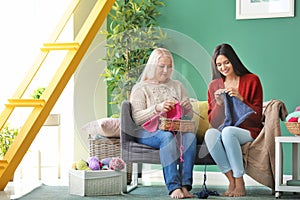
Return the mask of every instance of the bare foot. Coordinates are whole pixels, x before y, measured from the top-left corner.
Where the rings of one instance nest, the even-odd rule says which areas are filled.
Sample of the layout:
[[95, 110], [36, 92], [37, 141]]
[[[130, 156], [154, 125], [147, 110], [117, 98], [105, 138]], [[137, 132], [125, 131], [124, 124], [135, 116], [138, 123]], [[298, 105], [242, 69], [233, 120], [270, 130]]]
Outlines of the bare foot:
[[183, 199], [185, 197], [184, 194], [180, 188], [177, 188], [179, 189], [175, 189], [171, 194], [170, 197], [176, 199]]
[[182, 191], [184, 195], [184, 198], [193, 198], [194, 196], [186, 189], [188, 188], [182, 187]]
[[222, 196], [231, 196], [231, 194], [234, 190], [236, 186], [235, 178], [233, 177], [233, 173], [231, 169], [230, 172], [229, 170], [226, 174], [225, 172], [225, 175], [227, 178], [229, 182], [229, 185], [227, 191], [222, 194]]
[[246, 195], [246, 191], [244, 186], [240, 187], [236, 187], [234, 191], [232, 192], [231, 193], [232, 196], [230, 197], [238, 197], [245, 196]]
[[231, 183], [230, 183], [226, 192], [223, 193], [222, 196], [230, 196], [230, 198], [232, 193], [235, 189], [235, 184]]
[[243, 178], [244, 177], [238, 177], [240, 178], [236, 178], [235, 181], [235, 187], [234, 191], [231, 192], [231, 196], [234, 197], [238, 197], [245, 196], [246, 194], [245, 184]]

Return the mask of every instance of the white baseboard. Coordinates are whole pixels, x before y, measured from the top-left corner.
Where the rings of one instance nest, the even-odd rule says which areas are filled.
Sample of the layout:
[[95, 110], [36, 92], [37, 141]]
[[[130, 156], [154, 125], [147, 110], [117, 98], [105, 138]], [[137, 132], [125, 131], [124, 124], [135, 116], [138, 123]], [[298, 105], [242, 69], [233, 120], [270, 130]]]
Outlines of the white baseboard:
[[[151, 185], [162, 185], [166, 184], [164, 182], [162, 170], [144, 170], [146, 171], [143, 171], [142, 179], [138, 182], [144, 185], [150, 186]], [[223, 174], [219, 172], [207, 172], [206, 177], [206, 184], [209, 185], [215, 185], [215, 186], [219, 185], [221, 186], [228, 185], [228, 181], [224, 174]], [[204, 176], [204, 172], [195, 171], [193, 174], [194, 185], [202, 185], [203, 183]], [[246, 187], [247, 186], [261, 186], [263, 185], [259, 183], [247, 175], [244, 175], [244, 179]], [[291, 175], [284, 175], [283, 178], [283, 182], [287, 182], [285, 181], [291, 179]]]

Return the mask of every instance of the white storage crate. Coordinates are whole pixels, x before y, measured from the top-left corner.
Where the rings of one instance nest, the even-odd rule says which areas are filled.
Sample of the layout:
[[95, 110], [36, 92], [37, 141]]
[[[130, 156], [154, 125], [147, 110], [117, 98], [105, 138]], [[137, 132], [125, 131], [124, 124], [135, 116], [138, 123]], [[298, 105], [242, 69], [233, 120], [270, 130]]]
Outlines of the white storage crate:
[[119, 171], [109, 170], [99, 170], [95, 171], [79, 170], [69, 170], [69, 193], [71, 194], [83, 196], [87, 196], [110, 195], [116, 195], [126, 191], [126, 170]]

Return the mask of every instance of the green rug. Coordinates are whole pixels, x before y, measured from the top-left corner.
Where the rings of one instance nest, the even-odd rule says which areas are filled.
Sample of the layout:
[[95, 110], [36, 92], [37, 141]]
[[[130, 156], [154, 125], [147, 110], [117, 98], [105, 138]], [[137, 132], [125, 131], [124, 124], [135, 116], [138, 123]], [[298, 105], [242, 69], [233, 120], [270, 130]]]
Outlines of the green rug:
[[[159, 200], [168, 199], [172, 199], [168, 195], [165, 186], [140, 186], [136, 189], [128, 193], [119, 195], [109, 196], [82, 197], [81, 196], [73, 195], [69, 194], [69, 190], [68, 186], [54, 186], [42, 185], [31, 192], [22, 197], [18, 198], [20, 200], [72, 200], [83, 199], [87, 200], [100, 199], [112, 199], [116, 200], [123, 199], [161, 199]], [[233, 199], [237, 200], [241, 199], [244, 200], [270, 199], [275, 199], [275, 197], [270, 189], [266, 187], [256, 186], [249, 186], [245, 189], [247, 189], [247, 197], [237, 197]], [[300, 197], [291, 193], [287, 193], [283, 195], [282, 194], [281, 199], [299, 199]], [[226, 188], [221, 186], [208, 186], [208, 189], [211, 190], [217, 191], [220, 193], [224, 192]], [[214, 196], [209, 196], [208, 199], [228, 199], [228, 197]], [[192, 191], [192, 193], [201, 191], [201, 186], [196, 186]], [[198, 199], [196, 196], [194, 199]]]

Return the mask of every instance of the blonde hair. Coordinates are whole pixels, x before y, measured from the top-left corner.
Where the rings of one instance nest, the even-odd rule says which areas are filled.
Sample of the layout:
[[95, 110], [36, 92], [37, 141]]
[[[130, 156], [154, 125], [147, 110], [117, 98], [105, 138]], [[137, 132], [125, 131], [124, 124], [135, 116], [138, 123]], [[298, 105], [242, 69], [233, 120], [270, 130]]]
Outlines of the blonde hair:
[[[150, 55], [140, 79], [141, 82], [148, 80], [150, 80], [154, 79], [156, 67], [157, 67], [159, 58], [165, 56], [170, 58], [172, 63], [172, 67], [174, 67], [173, 57], [169, 50], [168, 50], [164, 48], [156, 48], [155, 51], [154, 49]], [[171, 75], [172, 77], [172, 74]]]

